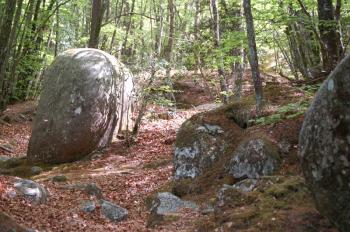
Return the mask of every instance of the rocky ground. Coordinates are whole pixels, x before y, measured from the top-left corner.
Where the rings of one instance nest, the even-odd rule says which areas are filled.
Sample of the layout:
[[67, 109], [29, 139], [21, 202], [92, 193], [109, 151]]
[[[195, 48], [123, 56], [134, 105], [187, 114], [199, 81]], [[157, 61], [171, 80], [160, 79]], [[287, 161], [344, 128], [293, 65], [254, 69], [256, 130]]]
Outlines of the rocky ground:
[[[22, 159], [6, 168], [0, 167], [1, 172], [31, 179], [45, 187], [48, 192], [47, 198], [40, 202], [21, 196], [15, 186], [19, 179], [13, 176], [0, 175], [0, 210], [12, 216], [15, 221], [27, 227], [42, 231], [292, 231], [316, 231], [331, 232], [336, 230], [316, 210], [301, 175], [297, 153], [298, 136], [303, 116], [298, 116], [273, 123], [254, 125], [249, 125], [249, 107], [233, 106], [234, 110], [242, 110], [244, 116], [235, 119], [242, 128], [249, 127], [249, 133], [266, 135], [281, 151], [283, 158], [280, 170], [275, 175], [265, 177], [255, 183], [244, 183], [244, 188], [238, 180], [224, 177], [218, 173], [206, 173], [191, 184], [194, 191], [181, 193], [181, 187], [172, 182], [173, 166], [173, 148], [177, 132], [183, 122], [195, 114], [212, 107], [212, 103], [184, 110], [178, 110], [176, 114], [169, 115], [166, 109], [154, 106], [150, 107], [143, 123], [137, 143], [131, 147], [123, 137], [116, 138], [108, 149], [81, 161], [57, 166], [43, 166], [38, 170], [27, 165]], [[31, 121], [35, 107], [34, 102], [11, 105], [7, 112], [8, 117], [0, 118], [0, 159], [8, 157], [20, 157], [26, 154], [26, 150], [31, 130]], [[266, 116], [279, 105], [291, 102], [297, 102], [304, 93], [288, 86], [281, 88], [271, 83], [265, 87], [269, 107], [265, 111]], [[128, 210], [127, 218], [118, 222], [108, 219], [101, 198]], [[158, 192], [176, 192], [185, 202], [168, 193], [156, 196]], [[251, 97], [243, 98], [244, 104], [251, 104]], [[251, 89], [247, 88], [245, 95], [251, 95]], [[170, 214], [162, 215], [162, 211], [170, 210]], [[175, 208], [179, 208], [178, 212], [171, 212]], [[242, 191], [247, 187], [250, 191]], [[190, 89], [191, 85], [185, 85]]]

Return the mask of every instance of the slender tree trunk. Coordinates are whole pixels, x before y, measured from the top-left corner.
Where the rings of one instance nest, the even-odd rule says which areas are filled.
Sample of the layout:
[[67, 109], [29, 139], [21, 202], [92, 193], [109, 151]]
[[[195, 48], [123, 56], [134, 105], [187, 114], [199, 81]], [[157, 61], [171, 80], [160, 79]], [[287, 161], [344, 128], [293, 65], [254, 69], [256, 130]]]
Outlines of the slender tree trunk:
[[[318, 0], [318, 10], [319, 26], [320, 36], [325, 46], [325, 50], [323, 54], [323, 65], [325, 70], [329, 72], [333, 70], [337, 64], [341, 57], [342, 53], [341, 41], [340, 40], [339, 33], [337, 33], [337, 22], [335, 16], [335, 11], [331, 0]], [[340, 5], [338, 8], [338, 12], [340, 12]]]
[[[5, 64], [7, 63], [6, 58], [9, 51], [9, 46], [8, 46], [11, 34], [12, 24], [16, 6], [16, 1], [14, 0], [7, 0], [5, 4], [5, 8], [4, 19], [2, 20], [2, 24], [0, 28], [0, 73], [3, 73], [0, 77], [0, 112], [4, 109], [5, 105], [5, 97], [3, 88], [5, 69], [4, 71], [6, 65]], [[14, 31], [17, 28], [13, 28]]]
[[[172, 88], [171, 72], [172, 60], [173, 49], [174, 37], [174, 21], [175, 17], [174, 0], [168, 0], [168, 16], [169, 20], [168, 25], [169, 23], [168, 41], [165, 53], [165, 58], [168, 64], [167, 63], [166, 76], [166, 84], [170, 86], [171, 90]], [[175, 102], [176, 100], [174, 95], [171, 91], [170, 96], [170, 98]]]
[[[55, 45], [54, 56], [56, 57], [58, 53], [59, 45], [59, 28], [60, 30], [59, 23], [60, 25], [59, 18], [59, 13], [58, 0], [56, 0], [56, 8], [57, 6], [56, 15], [56, 20], [55, 37]], [[77, 32], [76, 34], [78, 34]]]
[[103, 16], [105, 8], [104, 4], [104, 0], [93, 0], [92, 10], [91, 17], [90, 36], [88, 47], [93, 48], [98, 48], [99, 38], [101, 28], [102, 24]]
[[251, 69], [255, 92], [257, 109], [260, 110], [262, 106], [263, 96], [262, 81], [260, 75], [258, 59], [257, 52], [255, 37], [255, 33], [254, 24], [253, 18], [251, 10], [251, 5], [250, 0], [243, 0], [244, 13], [246, 21], [246, 26], [247, 34], [249, 49], [249, 54], [248, 56]]
[[131, 31], [132, 25], [132, 20], [133, 22], [132, 17], [134, 12], [135, 4], [135, 0], [132, 0], [131, 11], [130, 9], [129, 16], [127, 24], [127, 27], [125, 35], [123, 42], [122, 49], [123, 49], [122, 54], [126, 54], [127, 48], [127, 44], [129, 35]]
[[[236, 99], [240, 99], [241, 95], [242, 89], [243, 76], [245, 68], [245, 52], [244, 48], [243, 41], [240, 41], [240, 47], [234, 48], [232, 52], [235, 57], [236, 61], [234, 63], [232, 67], [233, 78], [234, 82], [234, 90], [233, 88], [234, 95]], [[235, 21], [233, 29], [238, 32], [243, 33], [244, 28], [242, 20], [243, 16], [243, 8], [241, 5], [237, 5], [235, 10], [234, 13]]]
[[162, 6], [160, 4], [159, 12], [160, 10], [159, 19], [159, 29], [158, 40], [156, 40], [156, 50], [158, 55], [160, 55], [162, 51], [162, 49], [163, 43], [162, 45], [163, 39], [163, 27], [164, 15], [163, 11], [164, 11]]
[[[215, 46], [216, 49], [220, 49], [220, 32], [219, 13], [217, 8], [217, 4], [216, 0], [211, 0], [211, 5], [213, 16], [213, 27]], [[221, 98], [222, 98], [223, 103], [227, 103], [228, 99], [228, 93], [227, 82], [225, 73], [224, 68], [224, 64], [222, 55], [219, 56], [218, 65], [218, 71], [220, 82], [220, 86], [222, 94]]]
[[[7, 52], [3, 55], [2, 59], [3, 59], [2, 67], [0, 67], [0, 80], [4, 80], [2, 88], [3, 92], [3, 96], [7, 95], [7, 98], [9, 96], [12, 83], [10, 77], [5, 80], [6, 76], [6, 68], [8, 68], [9, 58], [14, 55], [13, 54], [15, 49], [14, 46], [17, 36], [17, 29], [19, 32], [18, 28], [22, 9], [23, 1], [24, 0], [18, 0], [17, 3], [16, 13], [13, 21], [13, 25], [11, 30], [10, 33], [10, 37], [8, 43], [8, 48]], [[5, 100], [5, 104], [6, 104], [8, 100], [6, 99]]]

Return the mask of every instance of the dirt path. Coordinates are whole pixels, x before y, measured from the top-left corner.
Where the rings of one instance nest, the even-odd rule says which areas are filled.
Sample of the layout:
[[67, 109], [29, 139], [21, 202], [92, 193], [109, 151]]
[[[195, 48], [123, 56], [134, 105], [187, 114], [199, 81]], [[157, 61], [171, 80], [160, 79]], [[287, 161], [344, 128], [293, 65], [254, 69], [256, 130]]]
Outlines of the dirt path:
[[[81, 161], [71, 164], [61, 165], [51, 171], [45, 172], [32, 178], [44, 185], [50, 191], [50, 197], [47, 203], [39, 205], [32, 204], [19, 196], [11, 198], [9, 192], [13, 191], [14, 177], [0, 176], [1, 189], [0, 210], [12, 215], [17, 221], [26, 226], [41, 231], [188, 231], [191, 224], [190, 218], [169, 224], [164, 228], [150, 229], [146, 228], [148, 213], [144, 199], [153, 191], [170, 181], [172, 173], [172, 145], [175, 139], [177, 129], [183, 121], [196, 112], [192, 111], [184, 111], [178, 113], [173, 120], [146, 120], [142, 126], [138, 142], [135, 146], [129, 147], [122, 141], [114, 141], [111, 147], [92, 160]], [[79, 210], [79, 205], [85, 200], [96, 200], [96, 198], [80, 190], [68, 189], [67, 186], [78, 183], [94, 183], [101, 188], [104, 198], [129, 210], [129, 219], [119, 223], [113, 223], [102, 217], [99, 207], [92, 213], [84, 213]], [[30, 133], [30, 121], [12, 123], [8, 125], [0, 125], [0, 143], [9, 144], [13, 152], [9, 154], [4, 151], [0, 153], [12, 156], [18, 156], [25, 153]], [[69, 181], [62, 183], [52, 182], [51, 177], [62, 174], [67, 177]]]

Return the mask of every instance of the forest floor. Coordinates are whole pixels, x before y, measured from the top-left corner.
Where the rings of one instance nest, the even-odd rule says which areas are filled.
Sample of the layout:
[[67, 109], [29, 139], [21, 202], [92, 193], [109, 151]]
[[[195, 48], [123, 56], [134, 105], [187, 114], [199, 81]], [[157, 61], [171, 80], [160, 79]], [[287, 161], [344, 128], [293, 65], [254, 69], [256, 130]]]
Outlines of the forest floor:
[[[46, 203], [37, 205], [21, 197], [12, 197], [13, 185], [17, 178], [12, 176], [0, 176], [0, 210], [10, 215], [19, 223], [29, 228], [33, 228], [39, 231], [193, 231], [200, 227], [199, 231], [213, 231], [200, 223], [208, 224], [213, 223], [211, 216], [202, 215], [199, 211], [183, 211], [179, 218], [153, 228], [147, 228], [149, 210], [146, 205], [146, 201], [149, 195], [166, 186], [171, 182], [173, 169], [173, 145], [176, 137], [176, 133], [182, 123], [193, 115], [201, 111], [197, 108], [178, 111], [172, 118], [166, 120], [160, 119], [166, 109], [155, 106], [151, 106], [142, 124], [139, 136], [136, 144], [129, 147], [125, 140], [116, 139], [109, 148], [91, 158], [68, 164], [60, 165], [30, 178], [46, 186], [51, 195]], [[267, 231], [271, 223], [277, 224], [275, 220], [283, 220], [283, 230], [273, 229], [269, 231], [334, 231], [327, 221], [317, 213], [308, 195], [304, 200], [289, 198], [288, 204], [271, 209], [267, 214], [267, 223], [260, 221], [250, 225], [245, 222], [245, 230], [233, 230], [236, 231]], [[19, 157], [25, 155], [31, 131], [31, 118], [36, 102], [26, 102], [10, 106], [7, 111], [11, 118], [0, 124], [0, 144], [6, 149], [0, 149], [0, 155]], [[96, 200], [96, 196], [91, 196], [82, 190], [69, 188], [76, 183], [95, 183], [102, 191], [103, 198], [126, 208], [129, 212], [128, 218], [124, 221], [116, 223], [110, 222], [102, 216], [99, 206], [93, 213], [84, 213], [78, 208], [82, 202], [88, 200]], [[290, 140], [297, 144], [297, 136], [303, 117], [298, 118], [267, 126], [258, 127], [257, 130], [264, 131], [275, 138], [283, 137], [282, 134], [291, 135]], [[285, 163], [280, 175], [301, 174], [297, 163], [296, 146]], [[53, 182], [51, 177], [64, 174], [67, 178], [67, 182]], [[238, 218], [246, 220], [247, 210], [250, 206], [239, 206], [241, 214]], [[276, 93], [275, 99], [286, 97], [285, 94]], [[196, 197], [190, 199], [196, 201]]]
[[[47, 203], [39, 205], [32, 204], [23, 198], [11, 198], [7, 192], [14, 191], [12, 187], [17, 177], [0, 176], [0, 210], [13, 216], [16, 221], [30, 228], [34, 228], [40, 231], [152, 231], [146, 227], [149, 210], [145, 207], [145, 200], [148, 195], [166, 183], [170, 181], [172, 174], [172, 160], [173, 144], [176, 135], [176, 131], [185, 120], [199, 111], [193, 110], [177, 111], [176, 116], [171, 120], [154, 120], [150, 114], [144, 121], [136, 144], [130, 147], [126, 144], [125, 140], [115, 140], [110, 147], [94, 159], [81, 161], [70, 164], [59, 165], [54, 169], [33, 177], [33, 179], [44, 185], [50, 191], [50, 199]], [[129, 216], [127, 220], [119, 223], [112, 223], [102, 217], [99, 208], [92, 213], [83, 213], [78, 209], [82, 201], [96, 198], [80, 190], [67, 189], [67, 186], [77, 183], [94, 183], [102, 189], [102, 193], [104, 198], [129, 210]], [[31, 121], [23, 120], [24, 121], [0, 125], [0, 144], [6, 144], [12, 153], [0, 149], [0, 155], [17, 156], [25, 155], [31, 131]], [[190, 223], [190, 217], [184, 217], [187, 219], [164, 228], [158, 228], [154, 231], [187, 231]], [[51, 177], [63, 174], [69, 179], [64, 183], [51, 182]], [[28, 103], [10, 106], [9, 111], [23, 112], [22, 108]], [[153, 112], [161, 112], [157, 109]]]

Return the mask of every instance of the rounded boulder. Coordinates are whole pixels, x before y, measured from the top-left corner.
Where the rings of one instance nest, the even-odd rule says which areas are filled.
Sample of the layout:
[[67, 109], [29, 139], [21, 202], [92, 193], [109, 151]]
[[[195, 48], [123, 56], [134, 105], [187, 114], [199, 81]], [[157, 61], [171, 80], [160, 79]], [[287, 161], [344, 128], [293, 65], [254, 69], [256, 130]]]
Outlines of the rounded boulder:
[[43, 89], [39, 103], [28, 148], [28, 160], [33, 163], [58, 163], [71, 162], [79, 159], [94, 151], [107, 147], [111, 141], [113, 133], [118, 121], [121, 102], [124, 101], [124, 89], [131, 90], [124, 87], [125, 81], [131, 78], [131, 73], [114, 57], [102, 51], [95, 49], [71, 49], [57, 56], [44, 75]]

